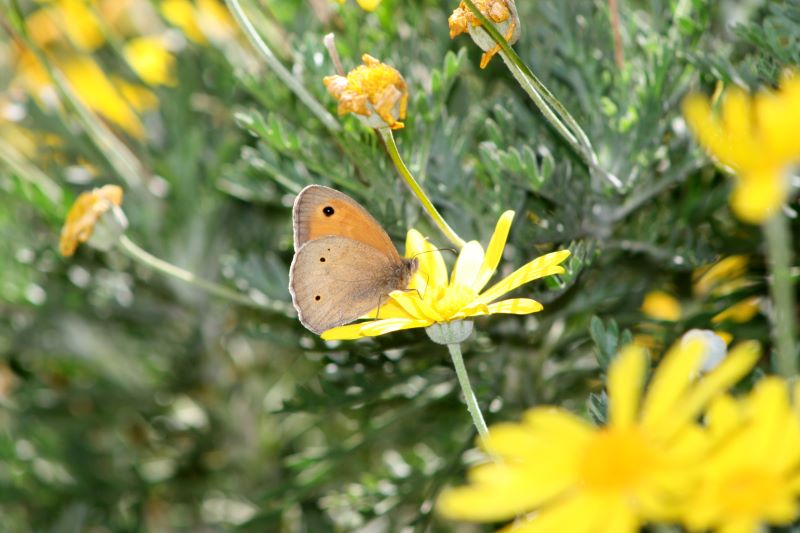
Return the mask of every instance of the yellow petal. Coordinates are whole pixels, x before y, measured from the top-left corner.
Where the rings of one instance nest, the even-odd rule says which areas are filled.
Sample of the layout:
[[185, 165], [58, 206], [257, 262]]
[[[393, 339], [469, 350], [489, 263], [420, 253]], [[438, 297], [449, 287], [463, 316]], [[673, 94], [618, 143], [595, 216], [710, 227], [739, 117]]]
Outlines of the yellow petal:
[[160, 10], [165, 19], [182, 30], [185, 35], [191, 40], [200, 44], [206, 44], [207, 40], [200, 27], [197, 20], [197, 16], [194, 5], [188, 0], [163, 0], [160, 4]]
[[[398, 306], [402, 308], [404, 315], [398, 314], [394, 316], [404, 316], [408, 318], [423, 319], [433, 322], [441, 322], [445, 320], [429, 302], [420, 296], [422, 295], [415, 290], [413, 291], [394, 291], [391, 296]], [[431, 288], [425, 290], [433, 290], [432, 286]]]
[[705, 355], [705, 344], [702, 340], [696, 339], [686, 343], [676, 343], [664, 357], [658, 367], [648, 388], [642, 409], [642, 424], [656, 431], [667, 422], [664, 420], [675, 416], [675, 404], [685, 393], [693, 376], [697, 375], [698, 369]]
[[595, 429], [581, 418], [561, 409], [549, 407], [538, 407], [526, 411], [523, 416], [523, 422], [538, 431], [548, 435], [554, 440], [579, 448], [584, 446], [594, 434]]
[[131, 67], [139, 76], [142, 80], [152, 85], [161, 85], [174, 86], [176, 82], [174, 76], [176, 58], [165, 48], [163, 40], [157, 37], [146, 36], [132, 39], [126, 43], [123, 49], [123, 55]]
[[766, 168], [741, 175], [731, 195], [731, 207], [733, 211], [741, 220], [753, 224], [761, 224], [779, 212], [786, 200], [789, 192], [787, 177], [783, 169]]
[[375, 10], [378, 6], [382, 0], [357, 0], [358, 5], [363, 9], [370, 12]]
[[624, 349], [612, 363], [609, 369], [607, 384], [609, 399], [609, 424], [621, 428], [628, 428], [634, 425], [639, 406], [646, 365], [646, 352], [641, 348], [633, 345]]
[[482, 265], [474, 283], [473, 288], [476, 292], [480, 292], [488, 282], [494, 274], [500, 262], [514, 216], [514, 212], [509, 210], [503, 213], [497, 223], [496, 227], [492, 236]]
[[515, 299], [508, 299], [493, 303], [488, 305], [488, 313], [491, 314], [501, 313], [522, 315], [541, 311], [543, 308], [542, 304], [532, 299], [524, 298], [517, 298]]
[[566, 259], [570, 254], [569, 250], [556, 251], [540, 257], [528, 263], [513, 273], [491, 287], [479, 296], [479, 300], [488, 304], [510, 291], [522, 285], [531, 281], [549, 275], [564, 273], [564, 268], [558, 265]]
[[484, 260], [484, 251], [480, 244], [476, 241], [470, 241], [464, 245], [460, 252], [453, 270], [449, 286], [454, 287], [460, 285], [466, 287], [473, 287]]
[[655, 290], [646, 294], [640, 308], [642, 312], [649, 317], [657, 320], [670, 321], [678, 321], [681, 317], [682, 311], [680, 302], [673, 296], [663, 291]]
[[420, 327], [425, 327], [431, 324], [431, 321], [402, 318], [389, 318], [364, 322], [333, 328], [322, 333], [321, 338], [325, 340], [351, 340], [363, 337], [376, 336], [404, 329], [408, 329]]
[[[760, 357], [761, 351], [758, 343], [750, 341], [741, 343], [731, 350], [721, 364], [699, 381], [695, 387], [690, 390], [688, 396], [682, 400], [664, 420], [658, 430], [661, 434], [669, 436], [673, 432], [699, 415], [713, 397], [725, 391], [738, 381], [751, 370]], [[706, 353], [702, 349], [700, 354]]]
[[442, 254], [424, 237], [417, 230], [411, 229], [407, 233], [405, 258], [416, 258], [419, 265], [418, 271], [412, 279], [410, 287], [417, 289], [424, 295], [428, 286], [437, 287], [442, 287], [447, 285], [448, 281], [448, 273]]

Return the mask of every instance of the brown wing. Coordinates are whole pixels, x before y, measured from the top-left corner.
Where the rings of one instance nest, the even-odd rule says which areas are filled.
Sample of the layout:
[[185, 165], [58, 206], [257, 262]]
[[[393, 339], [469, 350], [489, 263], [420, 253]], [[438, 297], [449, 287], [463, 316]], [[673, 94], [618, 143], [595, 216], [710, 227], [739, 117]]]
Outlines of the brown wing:
[[363, 243], [385, 254], [395, 260], [399, 260], [399, 255], [393, 243], [381, 226], [366, 210], [350, 197], [336, 190], [318, 185], [310, 185], [303, 189], [296, 198], [293, 209], [294, 245], [296, 251], [309, 241], [332, 235], [344, 237]]
[[357, 241], [345, 237], [327, 236], [305, 243], [295, 254], [290, 270], [289, 288], [301, 323], [310, 330], [318, 334], [328, 329], [351, 322], [379, 305], [388, 293], [401, 287], [405, 279], [402, 259], [397, 263], [378, 250]]

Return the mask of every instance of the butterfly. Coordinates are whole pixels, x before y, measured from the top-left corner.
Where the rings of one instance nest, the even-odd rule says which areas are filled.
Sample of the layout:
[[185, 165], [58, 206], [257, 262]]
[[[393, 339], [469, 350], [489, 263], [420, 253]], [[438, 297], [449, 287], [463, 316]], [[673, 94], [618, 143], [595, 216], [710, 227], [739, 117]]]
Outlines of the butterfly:
[[289, 289], [301, 323], [312, 332], [319, 334], [329, 329], [352, 322], [383, 303], [392, 291], [406, 289], [418, 266], [417, 258], [408, 259], [402, 258], [384, 229], [359, 203], [341, 192], [319, 185], [310, 185], [303, 189], [296, 198], [293, 208], [293, 232], [295, 253], [290, 269]]

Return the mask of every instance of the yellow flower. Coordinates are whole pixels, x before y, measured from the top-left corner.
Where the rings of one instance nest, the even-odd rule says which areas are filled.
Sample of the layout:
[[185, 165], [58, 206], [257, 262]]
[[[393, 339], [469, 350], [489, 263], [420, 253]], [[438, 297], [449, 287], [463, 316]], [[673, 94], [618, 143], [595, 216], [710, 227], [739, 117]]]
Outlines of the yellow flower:
[[162, 85], [175, 86], [174, 74], [175, 66], [175, 57], [165, 47], [163, 39], [151, 36], [133, 38], [123, 47], [123, 54], [127, 62], [142, 80], [152, 85]]
[[[502, 49], [480, 26], [480, 20], [476, 18], [463, 0], [448, 19], [451, 39], [463, 33], [469, 33], [472, 38], [485, 52], [482, 56], [480, 64], [481, 69], [485, 68], [493, 56]], [[504, 34], [504, 38], [512, 45], [519, 39], [520, 27], [514, 0], [472, 0], [480, 12], [491, 21], [497, 24], [500, 32]]]
[[739, 218], [750, 223], [762, 223], [778, 212], [790, 193], [787, 168], [800, 161], [800, 136], [796, 135], [796, 126], [800, 121], [800, 77], [786, 75], [777, 91], [764, 90], [751, 96], [736, 87], [726, 92], [718, 112], [713, 111], [709, 100], [701, 95], [694, 94], [687, 97], [683, 106], [686, 119], [701, 145], [721, 164], [733, 171], [737, 178], [731, 200], [732, 209]]
[[691, 530], [706, 530], [710, 528], [723, 533], [744, 533], [760, 531], [763, 524], [788, 525], [798, 516], [797, 498], [800, 494], [800, 417], [792, 410], [787, 382], [775, 377], [761, 379], [747, 397], [738, 401], [726, 395], [718, 398], [711, 404], [706, 419], [713, 443], [709, 456], [698, 464], [699, 478], [687, 500], [684, 521]]
[[337, 75], [326, 76], [323, 81], [330, 94], [338, 101], [338, 114], [354, 113], [369, 127], [376, 128], [388, 126], [392, 129], [399, 129], [405, 127], [399, 120], [405, 119], [408, 97], [408, 91], [402, 75], [395, 69], [367, 54], [363, 54], [362, 59], [364, 63], [349, 72], [346, 77]]
[[706, 355], [703, 341], [677, 343], [665, 356], [644, 393], [642, 389], [646, 373], [647, 357], [643, 349], [632, 346], [623, 350], [610, 366], [607, 383], [609, 400], [608, 424], [597, 428], [565, 410], [551, 407], [534, 408], [525, 414], [522, 422], [500, 424], [492, 427], [482, 446], [494, 459], [470, 470], [470, 485], [445, 491], [437, 503], [438, 511], [448, 518], [485, 522], [507, 520], [524, 513], [534, 513], [528, 518], [513, 523], [506, 531], [531, 533], [561, 531], [584, 533], [612, 531], [623, 533], [638, 531], [642, 524], [652, 521], [670, 521], [678, 517], [684, 500], [694, 483], [697, 468], [707, 449], [708, 438], [695, 421], [710, 400], [740, 379], [756, 362], [759, 352], [755, 343], [743, 344], [731, 351], [719, 366], [699, 380], [694, 379]]
[[696, 269], [693, 273], [693, 292], [699, 296], [713, 295], [718, 296], [723, 296], [741, 288], [747, 284], [746, 275], [748, 263], [748, 256], [740, 255], [729, 256], [711, 265]]
[[715, 324], [726, 321], [741, 323], [747, 323], [760, 312], [760, 297], [754, 296], [743, 300], [729, 307], [712, 317], [711, 322]]
[[526, 298], [514, 298], [496, 302], [500, 297], [526, 283], [545, 276], [563, 273], [564, 269], [560, 265], [571, 253], [566, 250], [551, 253], [533, 260], [486, 290], [482, 290], [497, 270], [513, 218], [513, 211], [507, 211], [500, 217], [486, 253], [477, 241], [468, 242], [461, 250], [449, 281], [443, 255], [416, 230], [409, 230], [406, 243], [406, 257], [417, 257], [420, 266], [409, 284], [409, 290], [392, 292], [388, 302], [367, 316], [374, 318], [377, 314], [379, 318], [331, 329], [322, 334], [323, 339], [352, 339], [383, 334], [404, 329], [424, 327], [484, 315], [500, 313], [527, 314], [539, 311], [543, 308], [539, 302]]
[[[370, 12], [375, 10], [381, 2], [381, 0], [356, 0], [359, 6], [366, 11]], [[337, 0], [339, 4], [344, 4], [346, 0]]]
[[193, 41], [200, 44], [206, 44], [207, 40], [199, 25], [194, 5], [188, 0], [166, 0], [160, 3], [160, 9], [162, 14], [167, 21], [181, 29], [186, 36]]
[[143, 138], [145, 133], [144, 127], [136, 114], [116, 89], [113, 84], [100, 67], [92, 58], [85, 56], [72, 56], [58, 63], [70, 85], [80, 100], [92, 110], [102, 115], [110, 121], [119, 126], [131, 135], [137, 138]]
[[99, 22], [87, 4], [84, 0], [56, 0], [53, 5], [57, 11], [52, 13], [71, 41], [78, 47], [87, 51], [93, 51], [103, 44], [105, 40]]
[[670, 321], [679, 321], [682, 315], [681, 304], [675, 297], [666, 292], [658, 290], [647, 292], [641, 306], [641, 311], [646, 315], [657, 320]]
[[227, 9], [217, 0], [197, 0], [197, 6], [188, 0], [165, 0], [160, 3], [160, 10], [165, 19], [182, 30], [187, 37], [198, 44], [206, 44], [209, 40], [219, 42], [232, 38], [236, 31], [236, 25]]
[[115, 206], [121, 206], [124, 191], [117, 185], [107, 185], [102, 187], [81, 193], [71, 208], [68, 214], [60, 236], [59, 251], [65, 257], [72, 256], [79, 244], [88, 241], [92, 235], [95, 225], [100, 217]]

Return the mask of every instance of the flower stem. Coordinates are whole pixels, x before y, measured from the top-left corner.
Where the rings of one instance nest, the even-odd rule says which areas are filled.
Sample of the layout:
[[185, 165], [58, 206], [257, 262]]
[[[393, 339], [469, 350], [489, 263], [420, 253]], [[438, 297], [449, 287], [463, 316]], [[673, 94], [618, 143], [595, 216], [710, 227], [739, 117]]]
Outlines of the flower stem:
[[459, 343], [449, 343], [447, 346], [451, 356], [461, 389], [466, 401], [468, 410], [472, 418], [473, 422], [482, 440], [488, 437], [488, 430], [473, 390], [471, 386], [464, 362]]
[[772, 320], [773, 324], [773, 336], [776, 348], [775, 353], [774, 367], [785, 377], [793, 377], [798, 373], [794, 318], [796, 311], [794, 289], [790, 270], [792, 258], [791, 253], [791, 237], [786, 217], [779, 213], [767, 220], [764, 226], [771, 277], [770, 289], [772, 294], [773, 306]]
[[330, 131], [337, 132], [341, 130], [341, 125], [306, 89], [284, 66], [278, 59], [266, 43], [260, 36], [241, 6], [239, 0], [225, 0], [228, 8], [242, 29], [249, 40], [276, 75], [310, 110]]
[[218, 297], [247, 306], [277, 312], [289, 316], [293, 316], [293, 310], [289, 305], [279, 301], [266, 300], [262, 302], [257, 301], [236, 291], [216, 283], [200, 278], [193, 273], [154, 256], [137, 245], [123, 234], [119, 239], [118, 244], [121, 249], [128, 257], [161, 273], [188, 283]]
[[598, 158], [588, 137], [578, 123], [563, 105], [535, 75], [508, 43], [494, 25], [477, 7], [472, 0], [463, 0], [470, 10], [480, 22], [480, 28], [487, 33], [501, 48], [500, 55], [516, 80], [529, 96], [545, 117], [556, 130], [582, 158], [591, 170], [603, 177], [617, 189], [622, 189], [622, 184], [618, 178], [600, 167]]
[[463, 247], [465, 243], [446, 222], [437, 210], [413, 176], [403, 161], [396, 146], [391, 129], [387, 128], [377, 128], [386, 146], [392, 161], [403, 179], [420, 202], [428, 215], [447, 238], [459, 249]]

